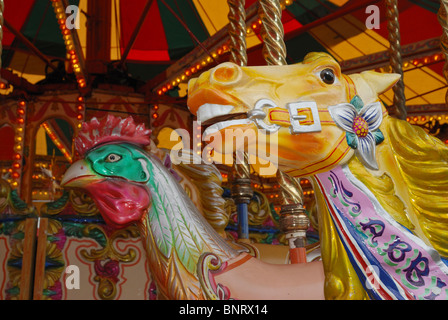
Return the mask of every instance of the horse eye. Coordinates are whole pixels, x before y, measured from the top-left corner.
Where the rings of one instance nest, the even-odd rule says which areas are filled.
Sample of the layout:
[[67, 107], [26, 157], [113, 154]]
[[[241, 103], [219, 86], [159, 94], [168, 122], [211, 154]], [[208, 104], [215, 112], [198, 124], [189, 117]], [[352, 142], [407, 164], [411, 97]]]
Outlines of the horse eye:
[[333, 70], [329, 68], [325, 68], [327, 69], [322, 70], [320, 74], [320, 77], [323, 82], [327, 84], [333, 84], [335, 81], [335, 76]]
[[119, 161], [122, 157], [120, 155], [114, 154], [112, 153], [107, 156], [105, 161], [108, 162], [115, 162]]

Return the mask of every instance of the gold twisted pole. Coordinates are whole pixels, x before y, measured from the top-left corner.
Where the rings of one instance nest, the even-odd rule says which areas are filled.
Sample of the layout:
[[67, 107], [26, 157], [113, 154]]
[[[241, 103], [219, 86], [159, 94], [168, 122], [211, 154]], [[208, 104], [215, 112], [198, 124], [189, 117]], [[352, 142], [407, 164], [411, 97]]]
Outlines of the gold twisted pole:
[[253, 191], [251, 187], [250, 168], [247, 154], [243, 152], [237, 151], [234, 155], [234, 164], [230, 176], [232, 182], [231, 189], [231, 195], [235, 202], [237, 207], [238, 219], [238, 241], [242, 241], [244, 242], [249, 241], [249, 229], [248, 210], [248, 206], [253, 196]]
[[286, 65], [286, 47], [284, 41], [284, 32], [283, 25], [281, 21], [282, 11], [280, 3], [278, 0], [260, 0], [259, 5], [258, 14], [261, 20], [261, 35], [264, 41], [263, 52], [264, 57], [268, 65]]
[[283, 200], [280, 212], [280, 229], [285, 235], [290, 247], [290, 260], [292, 264], [305, 263], [306, 261], [306, 232], [310, 225], [310, 221], [303, 206], [303, 191], [299, 179], [290, 177], [289, 175], [278, 170], [277, 173], [277, 179], [281, 188], [281, 193]]
[[229, 27], [230, 45], [231, 61], [240, 66], [246, 66], [247, 64], [246, 27], [245, 22], [246, 18], [246, 14], [244, 6], [245, 0], [228, 0], [229, 10], [228, 18], [229, 20]]
[[[443, 32], [440, 38], [440, 45], [443, 53], [445, 57], [445, 63], [443, 69], [443, 74], [445, 78], [445, 79], [448, 83], [448, 0], [441, 0], [440, 3], [441, 4], [438, 13], [438, 20], [443, 30]], [[448, 90], [445, 97], [445, 100], [448, 106]]]
[[407, 115], [406, 102], [404, 91], [403, 73], [402, 64], [400, 31], [398, 17], [399, 13], [397, 5], [397, 0], [385, 0], [386, 9], [387, 25], [389, 36], [388, 36], [390, 44], [389, 52], [390, 54], [390, 62], [393, 72], [401, 75], [401, 78], [393, 88], [394, 96], [395, 116], [400, 119], [405, 120]]
[[[250, 167], [248, 163], [248, 155], [238, 151], [234, 155], [234, 162], [231, 173], [232, 186], [231, 189], [231, 194], [237, 206], [238, 214], [238, 235], [239, 241], [249, 241], [248, 211], [247, 207], [253, 195], [253, 191], [251, 187], [250, 172]], [[247, 66], [246, 26], [245, 22], [246, 18], [245, 6], [245, 0], [228, 0], [229, 12], [228, 16], [229, 22], [229, 29], [231, 61], [240, 66]]]
[[[291, 264], [306, 263], [306, 232], [309, 227], [310, 222], [303, 206], [303, 191], [298, 180], [278, 170], [277, 173], [277, 179], [282, 189], [281, 193], [283, 201], [280, 212], [280, 228], [285, 235], [289, 243], [290, 251], [289, 250]], [[268, 65], [287, 65], [286, 58], [286, 46], [284, 42], [284, 31], [281, 19], [282, 13], [281, 5], [279, 0], [259, 0], [259, 16], [262, 22], [261, 29], [261, 34], [264, 42], [263, 53], [265, 59]]]
[[304, 196], [303, 191], [300, 185], [299, 179], [291, 177], [282, 171], [278, 170], [276, 174], [277, 179], [279, 183], [284, 204], [290, 205], [291, 204], [295, 204], [299, 203], [302, 204]]

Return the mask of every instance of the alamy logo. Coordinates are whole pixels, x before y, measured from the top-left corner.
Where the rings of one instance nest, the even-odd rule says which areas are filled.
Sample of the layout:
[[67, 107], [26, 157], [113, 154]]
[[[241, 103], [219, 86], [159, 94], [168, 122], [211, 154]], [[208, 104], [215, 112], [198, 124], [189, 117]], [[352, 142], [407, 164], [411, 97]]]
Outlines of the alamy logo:
[[65, 281], [65, 285], [68, 290], [79, 289], [80, 289], [80, 271], [78, 266], [74, 265], [69, 265], [68, 267], [67, 265], [65, 272], [67, 275]]
[[369, 29], [380, 29], [380, 10], [378, 6], [374, 5], [369, 5], [368, 7], [367, 5], [365, 12], [366, 14], [370, 14], [367, 18], [365, 22], [366, 27]]
[[[223, 164], [231, 165], [235, 163], [241, 164], [243, 159], [240, 152], [245, 152], [249, 155], [248, 164], [254, 164], [258, 161], [264, 167], [260, 167], [260, 174], [265, 175], [271, 175], [276, 173], [278, 160], [278, 133], [273, 133], [269, 134], [264, 130], [260, 129], [256, 130], [252, 129], [224, 129], [207, 136], [205, 132], [202, 136], [200, 130], [201, 125], [200, 122], [193, 121], [193, 139], [191, 139], [190, 134], [186, 129], [179, 129], [173, 130], [170, 137], [170, 141], [179, 141], [172, 149], [170, 153], [170, 157], [173, 164], [188, 163], [198, 164], [202, 163], [211, 164], [215, 162], [210, 156], [215, 151], [224, 155]], [[183, 156], [184, 149], [191, 145], [190, 141], [193, 141], [193, 151], [199, 156], [192, 159], [188, 157]], [[233, 151], [239, 151], [235, 160], [233, 158]], [[208, 143], [201, 151], [202, 142]]]
[[79, 7], [75, 5], [71, 5], [66, 8], [67, 19], [66, 17], [66, 25], [67, 29], [71, 30], [74, 29], [80, 29], [80, 22], [79, 11]]

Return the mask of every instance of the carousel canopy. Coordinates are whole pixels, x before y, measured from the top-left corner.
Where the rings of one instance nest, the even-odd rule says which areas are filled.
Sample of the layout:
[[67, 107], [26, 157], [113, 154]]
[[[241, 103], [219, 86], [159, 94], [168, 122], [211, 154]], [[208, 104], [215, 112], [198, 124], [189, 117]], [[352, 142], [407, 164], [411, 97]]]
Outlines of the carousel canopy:
[[[28, 82], [12, 81], [26, 91], [36, 84], [77, 81], [63, 74], [75, 71], [73, 56], [88, 66], [82, 71], [90, 77], [90, 87], [102, 82], [132, 86], [135, 91], [152, 97], [148, 103], [158, 103], [168, 97], [185, 97], [188, 80], [220, 62], [229, 61], [229, 6], [227, 0], [98, 0], [94, 1], [84, 0], [5, 0], [2, 68], [10, 71], [9, 77], [22, 77]], [[391, 51], [389, 37], [399, 35], [402, 59], [408, 120], [426, 126], [429, 117], [437, 118], [437, 125], [428, 129], [438, 131], [448, 121], [445, 99], [447, 87], [443, 72], [445, 60], [440, 48], [441, 27], [437, 17], [440, 4], [438, 0], [398, 0], [399, 30], [391, 29], [388, 23], [385, 1], [373, 0], [314, 0], [304, 1], [282, 0], [282, 19], [288, 64], [299, 63], [309, 51], [326, 51], [339, 61], [345, 74], [372, 69], [382, 72], [391, 72], [390, 57], [396, 54]], [[262, 52], [261, 22], [258, 12], [258, 0], [245, 0], [248, 65], [266, 65]], [[68, 31], [61, 28], [61, 21], [58, 15], [58, 1], [65, 7], [72, 5], [78, 8], [79, 25], [72, 31], [76, 38], [66, 38]], [[55, 144], [42, 134], [41, 150], [47, 150], [48, 155], [54, 154]], [[380, 97], [387, 106], [393, 106], [394, 92], [390, 90]], [[368, 22], [372, 22], [372, 11], [366, 10], [372, 4], [379, 14], [375, 26], [368, 28]], [[54, 133], [68, 131], [59, 123], [53, 123]], [[68, 42], [73, 41], [78, 50], [70, 50]], [[186, 109], [185, 100], [173, 100]], [[67, 11], [66, 16], [75, 15], [75, 11]]]
[[[130, 1], [110, 0], [107, 13], [107, 38], [100, 39], [108, 46], [103, 65], [122, 59], [125, 53], [127, 72], [146, 90], [160, 89], [178, 74], [182, 76], [189, 66], [209, 57], [222, 37], [226, 36], [229, 8], [226, 0], [159, 0], [155, 1], [137, 0]], [[382, 67], [388, 72], [388, 58], [387, 51], [389, 47], [386, 11], [383, 1], [367, 1], [321, 0], [299, 1], [288, 0], [282, 2], [284, 9], [282, 15], [288, 63], [300, 62], [306, 53], [312, 51], [327, 51], [345, 66], [347, 72]], [[444, 62], [437, 42], [442, 33], [437, 17], [439, 0], [400, 0], [399, 5], [399, 21], [405, 73], [406, 97], [409, 104], [417, 105], [432, 104], [443, 104], [446, 89], [442, 71]], [[45, 78], [45, 74], [52, 70], [44, 60], [38, 58], [32, 46], [56, 66], [58, 59], [65, 59], [67, 55], [66, 45], [50, 0], [5, 0], [5, 23], [3, 43], [3, 67], [12, 69], [16, 73], [34, 83]], [[246, 0], [248, 65], [266, 64], [261, 52], [262, 44], [259, 21], [256, 13], [257, 0]], [[70, 0], [69, 4], [79, 6], [80, 24], [77, 32], [84, 56], [88, 58], [88, 34], [98, 23], [98, 18], [91, 14], [88, 0]], [[366, 22], [370, 15], [365, 10], [369, 4], [377, 5], [380, 13], [380, 22], [378, 28], [366, 29]], [[392, 94], [386, 94], [383, 98], [388, 105], [392, 102]], [[218, 61], [226, 59], [224, 55], [213, 60]], [[185, 84], [189, 77], [183, 77], [181, 83]]]

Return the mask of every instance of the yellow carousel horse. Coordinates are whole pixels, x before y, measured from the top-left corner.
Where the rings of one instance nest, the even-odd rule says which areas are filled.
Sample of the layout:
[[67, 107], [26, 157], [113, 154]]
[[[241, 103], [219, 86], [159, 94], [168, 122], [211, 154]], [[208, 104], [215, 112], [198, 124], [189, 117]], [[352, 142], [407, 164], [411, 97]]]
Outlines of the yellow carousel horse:
[[223, 63], [189, 82], [189, 109], [207, 128], [204, 134], [206, 140], [219, 135], [224, 143], [213, 145], [220, 152], [229, 152], [229, 138], [237, 129], [248, 137], [244, 148], [250, 152], [249, 145], [267, 146], [263, 153], [273, 159], [281, 170], [294, 177], [309, 177], [314, 183], [319, 212], [319, 229], [325, 276], [325, 297], [329, 299], [446, 299], [448, 284], [446, 260], [448, 256], [448, 148], [439, 140], [429, 135], [422, 129], [390, 116], [377, 96], [391, 88], [400, 77], [395, 74], [384, 74], [368, 71], [347, 76], [341, 73], [340, 65], [329, 55], [324, 53], [309, 53], [302, 63], [286, 66], [240, 67], [231, 63]]

